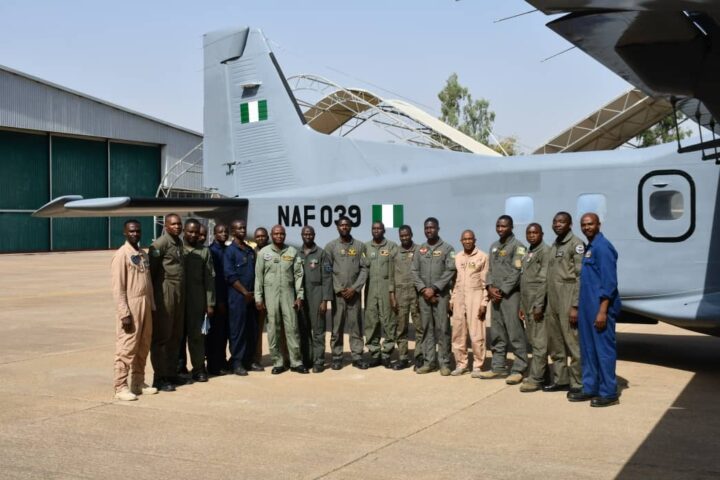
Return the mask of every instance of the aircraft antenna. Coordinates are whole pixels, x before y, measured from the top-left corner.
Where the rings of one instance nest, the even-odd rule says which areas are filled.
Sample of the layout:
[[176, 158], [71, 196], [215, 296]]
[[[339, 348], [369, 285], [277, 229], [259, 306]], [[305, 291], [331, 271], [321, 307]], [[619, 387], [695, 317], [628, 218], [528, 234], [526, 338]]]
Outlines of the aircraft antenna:
[[511, 16], [498, 19], [493, 21], [493, 23], [499, 23], [508, 20], [520, 17], [528, 14], [533, 13], [538, 11], [537, 9], [533, 9], [528, 11], [517, 14]]
[[562, 51], [552, 55], [540, 61], [542, 62], [539, 63], [543, 63], [549, 60], [559, 56], [576, 48], [578, 48], [576, 46], [572, 46]]

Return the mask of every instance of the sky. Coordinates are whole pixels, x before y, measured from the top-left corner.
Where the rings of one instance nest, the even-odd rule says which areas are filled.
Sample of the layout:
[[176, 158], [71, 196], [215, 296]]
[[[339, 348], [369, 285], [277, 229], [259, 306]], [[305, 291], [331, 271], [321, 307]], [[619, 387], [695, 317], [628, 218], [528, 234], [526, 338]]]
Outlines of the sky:
[[545, 26], [552, 18], [537, 12], [496, 23], [498, 19], [533, 10], [529, 4], [519, 0], [343, 0], [254, 0], [215, 1], [155, 0], [114, 2], [78, 0], [1, 0], [0, 5], [0, 64], [202, 133], [203, 101], [202, 35], [210, 31], [246, 25], [263, 29], [286, 75], [313, 72], [347, 87], [364, 87], [384, 97], [406, 99], [438, 117], [440, 108], [437, 94], [454, 71], [473, 96], [486, 98], [496, 115], [494, 134], [498, 137], [515, 135], [522, 150], [529, 152], [631, 87], [577, 48], [547, 61], [541, 61], [572, 46]]

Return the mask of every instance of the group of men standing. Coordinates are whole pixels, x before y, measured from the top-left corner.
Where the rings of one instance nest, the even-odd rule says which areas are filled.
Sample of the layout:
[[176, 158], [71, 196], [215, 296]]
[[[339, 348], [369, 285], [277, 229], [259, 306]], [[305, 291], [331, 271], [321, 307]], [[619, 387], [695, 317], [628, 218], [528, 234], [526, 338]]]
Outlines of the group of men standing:
[[[342, 216], [336, 223], [339, 236], [323, 249], [316, 245], [314, 228], [302, 227], [302, 247], [287, 246], [285, 228], [277, 224], [268, 234], [263, 227], [255, 231], [256, 248], [246, 242], [247, 227], [243, 220], [215, 225], [212, 245], [204, 248], [203, 225], [190, 218], [183, 227], [179, 215], [167, 215], [164, 234], [153, 242], [147, 255], [139, 248], [140, 226], [135, 220], [126, 222], [124, 231], [127, 241], [113, 259], [113, 289], [118, 307], [118, 339], [116, 361], [116, 399], [133, 400], [140, 394], [174, 390], [174, 386], [185, 382], [177, 373], [185, 368], [185, 337], [188, 345], [194, 381], [207, 381], [209, 375], [238, 374], [265, 370], [260, 363], [263, 325], [266, 321], [273, 374], [321, 372], [325, 369], [325, 323], [329, 301], [332, 307], [331, 369], [343, 368], [343, 332], [349, 333], [352, 366], [363, 369], [381, 366], [400, 371], [413, 365], [418, 375], [438, 371], [444, 376], [469, 374], [476, 379], [505, 378], [508, 384], [520, 384], [522, 392], [568, 390], [569, 401], [591, 400], [594, 407], [617, 403], [615, 379], [614, 322], [619, 310], [616, 275], [617, 252], [599, 231], [600, 223], [596, 214], [584, 214], [581, 226], [590, 244], [586, 247], [571, 231], [572, 219], [567, 212], [558, 212], [552, 223], [557, 239], [550, 248], [543, 241], [542, 226], [533, 222], [526, 231], [529, 250], [513, 236], [513, 219], [505, 214], [496, 221], [498, 239], [487, 254], [476, 247], [474, 232], [466, 229], [460, 239], [464, 249], [459, 254], [439, 236], [439, 221], [431, 216], [423, 224], [426, 243], [415, 245], [411, 226], [399, 227], [399, 245], [385, 238], [384, 224], [375, 221], [371, 228], [372, 240], [364, 243], [353, 238], [351, 219]], [[485, 332], [487, 313], [491, 313], [492, 368], [482, 370], [486, 352]], [[144, 383], [144, 367], [149, 345], [155, 376], [152, 387]], [[409, 321], [415, 325], [416, 346], [412, 360], [408, 348]], [[552, 381], [546, 382], [547, 353], [553, 360]], [[513, 352], [515, 361], [508, 367], [506, 353]], [[363, 292], [365, 303], [364, 322], [360, 303]], [[528, 345], [533, 357], [528, 362]]]

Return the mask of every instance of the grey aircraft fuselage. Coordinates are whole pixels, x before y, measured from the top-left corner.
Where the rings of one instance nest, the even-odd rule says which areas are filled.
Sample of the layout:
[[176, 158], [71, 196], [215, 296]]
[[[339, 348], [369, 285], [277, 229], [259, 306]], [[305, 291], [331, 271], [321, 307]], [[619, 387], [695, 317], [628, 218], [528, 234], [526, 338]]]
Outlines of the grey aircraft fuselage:
[[[515, 218], [515, 235], [524, 242], [526, 224], [538, 221], [543, 227], [547, 244], [556, 238], [550, 227], [556, 212], [567, 211], [574, 216], [574, 233], [584, 240], [579, 228], [580, 215], [592, 211], [600, 215], [603, 231], [619, 251], [618, 277], [624, 311], [701, 331], [720, 331], [720, 259], [716, 254], [718, 167], [701, 159], [701, 153], [677, 154], [673, 145], [633, 150], [498, 157], [352, 139], [321, 134], [306, 125], [262, 32], [248, 28], [211, 33], [205, 36], [205, 183], [226, 195], [246, 198], [249, 203], [246, 215], [249, 227], [283, 224], [287, 229], [288, 241], [300, 242], [300, 228], [306, 224], [315, 226], [318, 244], [323, 245], [338, 235], [333, 221], [346, 214], [354, 223], [353, 235], [362, 240], [369, 240], [374, 205], [402, 205], [403, 222], [413, 227], [415, 242], [424, 242], [423, 220], [431, 215], [440, 219], [440, 236], [458, 247], [462, 230], [474, 229], [479, 247], [486, 250], [497, 237], [494, 226], [498, 216], [507, 213]], [[265, 118], [243, 116], [243, 104], [264, 101]], [[397, 229], [386, 224], [388, 238], [397, 241]]]

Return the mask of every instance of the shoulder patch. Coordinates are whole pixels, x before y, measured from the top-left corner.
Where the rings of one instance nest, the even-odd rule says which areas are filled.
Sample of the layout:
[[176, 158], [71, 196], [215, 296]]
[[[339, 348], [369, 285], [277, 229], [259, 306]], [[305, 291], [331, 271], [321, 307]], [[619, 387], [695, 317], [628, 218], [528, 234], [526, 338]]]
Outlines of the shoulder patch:
[[324, 267], [325, 271], [329, 273], [331, 273], [333, 272], [333, 268], [332, 265], [328, 264], [327, 263]]
[[526, 251], [526, 248], [522, 246], [520, 246], [516, 248], [516, 253], [520, 255], [525, 255]]
[[268, 261], [272, 259], [272, 254], [268, 252], [267, 252], [263, 254], [263, 259], [266, 261]]
[[522, 267], [522, 263], [520, 259], [516, 259], [514, 263], [515, 268], [520, 269]]
[[584, 245], [580, 244], [578, 244], [575, 248], [575, 252], [579, 254], [583, 254], [585, 250], [584, 247]]
[[451, 251], [450, 253], [450, 257], [454, 259], [456, 257], [456, 253], [455, 251]]

